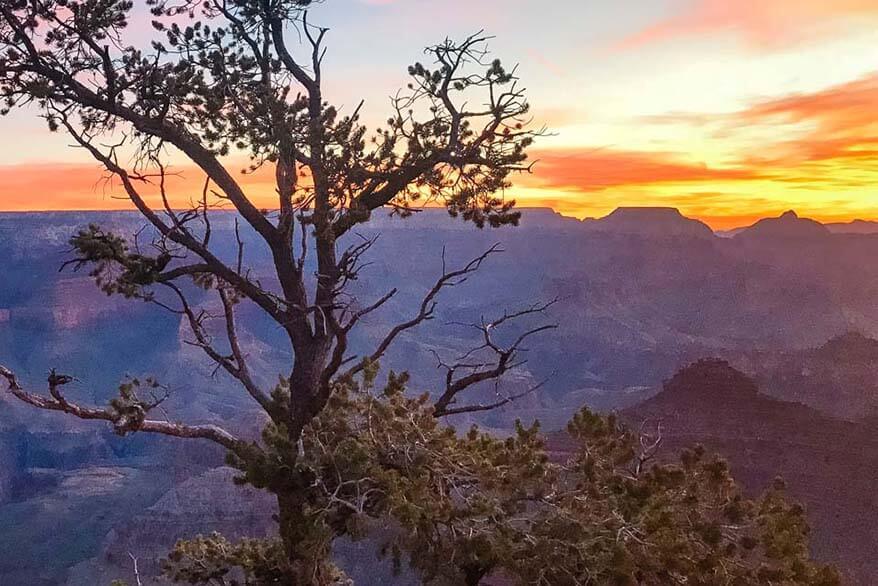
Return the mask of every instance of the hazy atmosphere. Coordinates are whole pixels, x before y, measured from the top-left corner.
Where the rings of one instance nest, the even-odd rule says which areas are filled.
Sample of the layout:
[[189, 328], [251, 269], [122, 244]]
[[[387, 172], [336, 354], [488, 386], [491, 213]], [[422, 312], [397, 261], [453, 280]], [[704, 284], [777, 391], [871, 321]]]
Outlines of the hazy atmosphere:
[[[515, 178], [513, 196], [524, 206], [546, 206], [573, 217], [601, 216], [622, 205], [674, 206], [716, 228], [736, 227], [791, 209], [828, 222], [878, 216], [875, 111], [878, 94], [878, 4], [872, 0], [778, 0], [727, 2], [719, 0], [559, 0], [541, 10], [536, 23], [532, 2], [494, 0], [434, 2], [427, 0], [335, 0], [318, 7], [321, 23], [331, 28], [325, 94], [345, 112], [364, 100], [364, 122], [379, 125], [389, 113], [389, 96], [406, 83], [405, 67], [419, 57], [425, 42], [474, 33], [482, 28], [492, 36], [491, 49], [518, 66], [531, 102], [533, 120], [553, 133], [534, 145], [534, 174]], [[101, 173], [86, 154], [69, 149], [64, 135], [50, 136], [35, 115], [0, 119], [0, 135], [5, 137], [4, 159], [0, 168], [0, 208], [7, 210], [58, 209], [123, 209], [131, 205], [111, 198], [120, 191], [97, 183]], [[151, 34], [146, 6], [136, 3], [127, 35], [143, 44]], [[270, 180], [258, 174], [243, 180], [265, 206], [274, 198]], [[181, 159], [177, 164], [194, 192], [200, 181]]]
[[0, 586], [667, 586], [873, 586], [878, 578], [878, 0], [562, 0], [540, 3], [509, 0], [0, 0]]

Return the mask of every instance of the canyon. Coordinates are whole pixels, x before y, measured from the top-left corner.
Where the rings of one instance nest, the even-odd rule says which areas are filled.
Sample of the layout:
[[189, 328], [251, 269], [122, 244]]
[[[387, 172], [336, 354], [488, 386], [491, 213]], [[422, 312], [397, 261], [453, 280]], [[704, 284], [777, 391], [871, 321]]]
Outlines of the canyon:
[[[503, 392], [514, 393], [546, 380], [540, 391], [488, 414], [454, 421], [460, 427], [475, 423], [503, 434], [518, 419], [539, 419], [547, 431], [559, 430], [581, 406], [666, 421], [668, 454], [697, 441], [726, 456], [748, 491], [760, 491], [778, 473], [786, 476], [792, 495], [806, 503], [814, 529], [815, 553], [840, 565], [854, 584], [878, 569], [866, 551], [850, 544], [876, 545], [877, 509], [867, 489], [875, 481], [878, 332], [878, 232], [867, 222], [826, 226], [789, 213], [722, 235], [672, 209], [622, 208], [605, 218], [580, 221], [541, 209], [524, 209], [520, 227], [478, 231], [438, 210], [424, 210], [407, 219], [378, 215], [360, 234], [379, 237], [369, 254], [372, 264], [353, 289], [363, 305], [402, 284], [399, 295], [368, 320], [351, 345], [356, 352], [370, 348], [392, 324], [408, 317], [446, 262], [461, 265], [498, 241], [505, 252], [492, 258], [474, 278], [441, 296], [436, 319], [403, 338], [381, 366], [411, 372], [413, 392], [439, 388], [435, 357], [474, 342], [467, 329], [454, 326], [542, 300], [559, 299], [547, 317], [560, 328], [528, 346], [527, 362], [513, 372]], [[175, 538], [216, 530], [237, 534], [270, 529], [270, 504], [232, 487], [220, 453], [210, 445], [139, 436], [119, 439], [102, 426], [50, 413], [35, 413], [4, 395], [0, 407], [0, 543], [16, 560], [0, 564], [0, 583], [28, 583], [36, 586], [77, 585], [130, 577], [130, 551], [152, 572]], [[52, 367], [77, 378], [67, 392], [82, 403], [105, 404], [125, 376], [157, 375], [173, 391], [166, 408], [176, 418], [194, 422], [219, 422], [239, 432], [256, 434], [264, 421], [246, 396], [187, 344], [188, 332], [178, 317], [148, 304], [103, 295], [84, 271], [58, 270], [69, 257], [68, 236], [92, 222], [131, 236], [142, 226], [137, 214], [120, 212], [0, 213], [0, 253], [4, 259], [0, 295], [0, 363], [15, 369], [27, 384], [40, 389]], [[241, 306], [242, 341], [263, 384], [274, 382], [289, 362], [278, 334], [255, 306]], [[351, 572], [390, 572], [367, 544], [349, 544], [337, 554], [348, 562]], [[233, 255], [233, 215], [220, 213], [213, 224], [218, 255]], [[255, 274], [268, 279], [269, 254], [245, 231], [247, 259]], [[702, 359], [718, 360], [701, 379], [686, 368]], [[476, 389], [488, 397], [494, 388]]]

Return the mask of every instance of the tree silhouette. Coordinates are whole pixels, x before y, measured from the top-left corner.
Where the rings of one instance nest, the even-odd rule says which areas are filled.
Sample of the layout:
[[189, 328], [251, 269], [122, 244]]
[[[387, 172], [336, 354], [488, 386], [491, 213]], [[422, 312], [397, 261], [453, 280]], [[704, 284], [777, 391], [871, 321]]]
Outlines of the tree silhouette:
[[[499, 248], [490, 248], [459, 269], [446, 268], [408, 320], [391, 327], [371, 353], [357, 357], [349, 351], [349, 337], [358, 322], [395, 296], [395, 289], [375, 300], [358, 300], [348, 291], [374, 241], [354, 238], [350, 232], [381, 208], [405, 216], [425, 205], [439, 205], [479, 227], [516, 224], [520, 215], [503, 195], [512, 173], [529, 171], [526, 149], [541, 132], [529, 126], [527, 100], [514, 72], [489, 56], [486, 36], [480, 33], [458, 42], [447, 40], [426, 49], [428, 63], [409, 66], [410, 83], [391, 100], [391, 113], [382, 127], [369, 131], [360, 118], [360, 106], [345, 114], [322, 95], [326, 29], [309, 22], [311, 0], [146, 0], [155, 34], [148, 46], [132, 46], [127, 28], [136, 6], [132, 0], [1, 0], [0, 5], [0, 88], [4, 114], [23, 106], [37, 107], [51, 130], [65, 132], [105, 168], [156, 233], [149, 245], [92, 225], [71, 237], [74, 269], [87, 267], [103, 291], [150, 302], [179, 315], [188, 325], [194, 344], [236, 381], [268, 415], [273, 430], [289, 447], [283, 466], [259, 467], [267, 458], [265, 445], [245, 441], [216, 425], [195, 425], [152, 416], [166, 395], [157, 381], [129, 381], [107, 408], [83, 406], [66, 398], [63, 388], [70, 378], [52, 372], [46, 395], [27, 390], [13, 371], [0, 369], [14, 397], [35, 407], [109, 422], [118, 433], [149, 432], [214, 441], [228, 450], [240, 467], [270, 475], [259, 483], [276, 495], [287, 574], [301, 583], [326, 582], [331, 571], [322, 556], [301, 547], [306, 502], [300, 489], [306, 475], [296, 461], [303, 430], [322, 412], [338, 386], [374, 367], [400, 335], [433, 317], [439, 293], [468, 279]], [[473, 384], [498, 379], [517, 365], [522, 342], [552, 325], [527, 328], [510, 344], [499, 343], [496, 330], [508, 322], [544, 311], [543, 304], [477, 323], [483, 342], [460, 363], [446, 366], [447, 384], [435, 394], [434, 417], [494, 408], [515, 398], [502, 395], [493, 403], [468, 403], [462, 396]], [[259, 387], [239, 338], [235, 310], [244, 301], [257, 305], [284, 333], [293, 357], [281, 385], [272, 390]], [[220, 255], [210, 218], [222, 207], [231, 208], [258, 236], [274, 265], [270, 281], [255, 277], [237, 228], [233, 259]], [[260, 210], [228, 163], [236, 153], [249, 155], [248, 173], [263, 168], [274, 170], [277, 210]], [[203, 192], [183, 207], [168, 188], [170, 162], [183, 157], [204, 175]], [[191, 300], [192, 283], [217, 296], [222, 312], [217, 317]], [[221, 319], [224, 342], [217, 343], [208, 324]], [[157, 189], [162, 205], [151, 207], [147, 191]], [[316, 274], [306, 269], [306, 258], [316, 258]]]

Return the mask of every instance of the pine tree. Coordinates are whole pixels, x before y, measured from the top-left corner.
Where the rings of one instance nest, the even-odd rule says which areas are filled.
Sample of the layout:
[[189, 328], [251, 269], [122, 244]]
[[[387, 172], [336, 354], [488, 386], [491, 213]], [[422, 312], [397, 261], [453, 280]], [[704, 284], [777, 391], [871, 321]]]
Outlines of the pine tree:
[[[528, 127], [529, 106], [515, 73], [488, 53], [488, 38], [479, 32], [458, 42], [448, 39], [426, 49], [427, 61], [409, 66], [410, 83], [391, 101], [390, 115], [380, 128], [366, 129], [358, 108], [345, 112], [324, 98], [323, 61], [328, 30], [312, 23], [312, 0], [142, 0], [153, 16], [153, 39], [141, 47], [129, 30], [134, 0], [1, 0], [0, 5], [0, 95], [4, 114], [23, 106], [38, 109], [51, 131], [64, 132], [116, 181], [150, 228], [135, 239], [92, 225], [72, 236], [72, 269], [87, 269], [104, 292], [150, 303], [179, 316], [191, 332], [189, 341], [239, 384], [271, 420], [261, 442], [247, 442], [218, 425], [177, 422], [153, 415], [168, 394], [159, 381], [125, 381], [110, 406], [85, 406], [66, 396], [66, 376], [53, 374], [44, 395], [27, 389], [15, 372], [0, 366], [12, 396], [32, 406], [111, 424], [118, 434], [155, 433], [213, 441], [225, 448], [248, 481], [273, 493], [278, 503], [280, 547], [240, 553], [276, 558], [278, 573], [292, 584], [337, 582], [338, 570], [327, 560], [327, 527], [312, 523], [311, 471], [301, 463], [303, 435], [347, 380], [375, 366], [400, 335], [431, 319], [441, 293], [471, 276], [498, 248], [473, 252], [473, 260], [457, 269], [446, 267], [408, 319], [391, 327], [370, 352], [356, 357], [348, 346], [352, 329], [396, 295], [396, 288], [377, 299], [354, 299], [348, 285], [359, 278], [373, 240], [357, 239], [352, 233], [379, 209], [406, 216], [424, 204], [436, 205], [480, 228], [516, 224], [520, 215], [503, 195], [513, 173], [530, 170], [526, 151], [540, 131]], [[551, 326], [536, 326], [506, 341], [497, 332], [506, 323], [544, 311], [543, 304], [474, 324], [484, 336], [477, 367], [448, 364], [447, 385], [433, 392], [432, 417], [489, 409], [515, 399], [504, 395], [492, 404], [468, 403], [465, 391], [480, 382], [497, 380], [517, 365], [521, 342]], [[275, 378], [254, 373], [238, 335], [237, 319], [242, 303], [258, 307], [284, 335], [291, 359], [276, 390], [265, 389], [257, 381]], [[252, 255], [237, 231], [228, 243], [210, 223], [220, 207], [231, 208], [272, 258], [273, 275], [257, 277], [247, 264]], [[246, 173], [268, 168], [275, 178], [276, 210], [261, 210], [238, 178], [233, 155], [249, 155]], [[169, 193], [169, 164], [182, 158], [204, 176], [200, 195]], [[200, 302], [207, 295], [221, 308], [218, 317]], [[149, 186], [158, 191], [158, 206], [150, 206]]]
[[[384, 554], [418, 573], [425, 584], [477, 585], [489, 577], [524, 585], [637, 585], [656, 584], [834, 586], [840, 583], [836, 570], [812, 561], [808, 551], [808, 528], [802, 508], [786, 499], [780, 479], [757, 500], [746, 498], [731, 476], [726, 462], [697, 446], [683, 452], [675, 462], [657, 459], [658, 438], [635, 433], [611, 416], [600, 416], [583, 408], [567, 426], [576, 448], [564, 459], [551, 459], [538, 425], [517, 425], [511, 437], [503, 438], [473, 428], [463, 435], [433, 416], [428, 396], [413, 397], [405, 393], [406, 375], [391, 375], [380, 392], [352, 381], [334, 394], [328, 406], [304, 431], [304, 456], [297, 464], [308, 480], [310, 546], [328, 551], [333, 540], [345, 536], [356, 539], [375, 534], [371, 529], [393, 527], [382, 532]], [[246, 585], [272, 584], [284, 559], [279, 540], [247, 540], [233, 544], [218, 534], [179, 543], [165, 564], [169, 577], [186, 583], [207, 584], [236, 575]], [[262, 472], [237, 461], [244, 481], [259, 482]], [[267, 433], [266, 444], [279, 441], [280, 453], [286, 453], [282, 434]]]
[[[674, 466], [645, 462], [633, 436], [613, 421], [583, 411], [570, 426], [582, 449], [566, 464], [550, 462], [537, 427], [518, 426], [513, 436], [502, 440], [475, 429], [460, 436], [440, 418], [501, 407], [517, 397], [503, 394], [490, 403], [468, 402], [465, 392], [481, 382], [497, 380], [518, 364], [523, 342], [553, 326], [530, 324], [502, 333], [513, 322], [542, 314], [550, 304], [536, 304], [472, 324], [482, 340], [459, 361], [441, 360], [446, 382], [429, 394], [413, 398], [405, 393], [406, 376], [392, 374], [376, 393], [377, 366], [400, 336], [432, 318], [440, 293], [470, 277], [498, 248], [481, 252], [459, 269], [445, 268], [407, 320], [392, 326], [365, 357], [350, 354], [350, 331], [395, 295], [395, 288], [378, 299], [353, 300], [349, 289], [374, 241], [353, 239], [351, 231], [382, 209], [406, 216], [425, 203], [438, 205], [480, 228], [516, 224], [520, 215], [503, 195], [513, 173], [530, 170], [526, 151], [541, 131], [528, 126], [529, 107], [514, 71], [489, 55], [484, 34], [428, 47], [428, 62], [409, 67], [410, 84], [394, 97], [386, 124], [369, 131], [356, 109], [345, 113], [322, 95], [326, 29], [311, 23], [312, 0], [145, 0], [153, 15], [155, 36], [147, 46], [131, 45], [127, 28], [134, 0], [0, 0], [0, 92], [3, 114], [21, 106], [38, 107], [50, 130], [65, 132], [119, 183], [155, 235], [149, 245], [92, 225], [72, 236], [73, 269], [88, 269], [102, 291], [170, 309], [188, 325], [192, 343], [239, 384], [270, 419], [259, 441], [245, 441], [218, 425], [177, 422], [153, 415], [167, 395], [159, 380], [126, 380], [109, 406], [84, 406], [66, 396], [67, 375], [51, 372], [45, 394], [29, 391], [15, 372], [0, 366], [12, 396], [34, 407], [109, 423], [119, 434], [152, 433], [212, 441], [224, 447], [241, 481], [272, 492], [278, 505], [278, 537], [230, 542], [218, 534], [180, 543], [168, 557], [168, 576], [192, 584], [342, 584], [347, 580], [328, 555], [338, 536], [362, 536], [377, 519], [398, 529], [385, 546], [388, 555], [407, 562], [429, 582], [475, 584], [492, 574], [529, 584], [653, 584], [676, 580], [694, 584], [834, 584], [834, 573], [807, 560], [802, 512], [773, 491], [755, 503], [741, 497], [724, 464], [695, 449]], [[253, 304], [279, 327], [293, 357], [275, 389], [259, 386], [237, 332], [240, 304]], [[210, 219], [226, 204], [255, 233], [272, 260], [271, 282], [255, 278], [242, 239], [219, 244]], [[250, 156], [249, 172], [268, 167], [276, 178], [277, 210], [261, 210], [237, 179], [229, 157], [240, 152]], [[204, 175], [204, 188], [191, 206], [178, 207], [187, 197], [166, 192], [170, 154], [187, 160]], [[212, 314], [194, 301], [207, 294], [219, 303], [222, 344], [211, 333]], [[154, 184], [162, 204], [151, 208], [144, 188]], [[306, 260], [315, 259], [316, 273], [306, 269]]]

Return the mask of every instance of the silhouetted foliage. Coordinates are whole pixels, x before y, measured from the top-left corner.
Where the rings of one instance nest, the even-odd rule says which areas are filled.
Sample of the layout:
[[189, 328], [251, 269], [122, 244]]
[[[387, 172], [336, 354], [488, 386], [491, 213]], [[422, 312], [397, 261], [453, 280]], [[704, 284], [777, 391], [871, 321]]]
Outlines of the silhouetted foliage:
[[[190, 342], [239, 383], [272, 420], [260, 442], [248, 443], [217, 425], [193, 425], [153, 416], [161, 400], [141, 400], [133, 383], [122, 384], [119, 397], [107, 408], [81, 406], [65, 397], [59, 383], [49, 380], [48, 396], [26, 391], [14, 372], [2, 370], [13, 396], [31, 406], [109, 422], [120, 433], [149, 432], [215, 441], [227, 449], [250, 482], [277, 495], [285, 579], [300, 583], [324, 583], [337, 574], [327, 559], [325, 528], [311, 519], [312, 478], [303, 467], [314, 445], [300, 449], [304, 431], [332, 400], [335, 389], [380, 360], [401, 334], [432, 318], [440, 292], [466, 280], [498, 247], [493, 247], [458, 269], [444, 269], [411, 318], [391, 327], [371, 352], [358, 356], [349, 351], [349, 334], [357, 323], [396, 295], [396, 288], [376, 300], [357, 300], [349, 290], [373, 242], [350, 235], [378, 209], [406, 216], [425, 204], [440, 205], [478, 227], [517, 224], [520, 215], [503, 195], [513, 173], [529, 171], [526, 150], [542, 131], [529, 128], [529, 107], [514, 71], [489, 55], [487, 37], [479, 33], [457, 42], [449, 39], [426, 49], [427, 61], [409, 66], [410, 83], [394, 96], [386, 123], [369, 131], [360, 119], [360, 107], [344, 112], [322, 96], [326, 30], [309, 21], [310, 0], [146, 0], [155, 34], [146, 46], [131, 45], [127, 28], [136, 4], [130, 0], [0, 1], [0, 94], [3, 114], [22, 106], [36, 107], [52, 131], [63, 131], [100, 163], [147, 221], [149, 229], [131, 238], [92, 225], [71, 237], [73, 269], [87, 268], [103, 291], [153, 303], [178, 315], [191, 331]], [[471, 404], [462, 400], [467, 388], [498, 379], [518, 365], [522, 341], [552, 326], [536, 326], [505, 344], [497, 332], [502, 324], [543, 312], [545, 304], [474, 323], [483, 339], [467, 354], [476, 362], [445, 365], [448, 384], [437, 392], [432, 417], [490, 409], [518, 397], [501, 393], [496, 402]], [[259, 385], [237, 335], [236, 312], [241, 303], [256, 304], [286, 336], [293, 358], [279, 388], [270, 393]], [[274, 275], [256, 277], [248, 266], [248, 253], [236, 228], [233, 259], [223, 255], [210, 219], [221, 206], [233, 209], [272, 256]], [[274, 171], [277, 210], [260, 210], [230, 169], [229, 155], [249, 155], [246, 174], [265, 167]], [[187, 198], [168, 193], [169, 164], [175, 155], [186, 159], [205, 177], [201, 195]], [[218, 300], [222, 314], [216, 315], [200, 295], [192, 295], [193, 284]], [[217, 342], [209, 323], [219, 320], [225, 339]], [[150, 189], [158, 195], [159, 207], [150, 205]]]
[[[741, 498], [722, 463], [692, 451], [676, 466], [650, 465], [632, 436], [615, 423], [583, 411], [570, 426], [583, 449], [566, 465], [550, 463], [536, 427], [518, 426], [511, 438], [499, 439], [475, 429], [460, 437], [437, 417], [492, 409], [520, 397], [500, 392], [496, 402], [469, 403], [465, 392], [481, 382], [496, 381], [521, 363], [522, 342], [552, 325], [530, 325], [504, 336], [504, 325], [542, 314], [550, 304], [536, 304], [473, 324], [479, 343], [452, 363], [440, 359], [446, 385], [432, 394], [413, 398], [404, 393], [406, 376], [391, 374], [381, 393], [372, 393], [378, 363], [401, 334], [432, 318], [439, 293], [466, 280], [497, 248], [491, 248], [457, 270], [446, 267], [409, 319], [390, 328], [370, 353], [354, 356], [348, 346], [350, 330], [395, 295], [395, 288], [377, 300], [356, 300], [349, 290], [373, 241], [355, 239], [350, 232], [381, 209], [408, 216], [422, 204], [436, 204], [480, 228], [516, 224], [520, 215], [503, 195], [513, 173], [529, 170], [526, 151], [541, 131], [529, 127], [529, 107], [514, 71], [489, 56], [485, 35], [429, 46], [426, 62], [409, 67], [410, 84], [394, 96], [385, 125], [369, 132], [360, 119], [360, 108], [345, 112], [324, 100], [322, 68], [327, 30], [309, 22], [308, 0], [147, 0], [156, 34], [146, 48], [128, 44], [126, 28], [135, 4], [129, 0], [0, 0], [0, 90], [4, 113], [24, 105], [38, 108], [51, 130], [65, 132], [104, 167], [148, 223], [153, 236], [147, 244], [91, 225], [71, 238], [74, 268], [88, 268], [103, 291], [151, 302], [178, 315], [192, 333], [190, 341], [242, 387], [270, 418], [260, 441], [247, 442], [217, 425], [175, 422], [152, 414], [164, 398], [139, 395], [161, 390], [156, 382], [126, 381], [109, 407], [86, 407], [69, 400], [61, 390], [70, 378], [51, 372], [46, 395], [27, 391], [13, 371], [0, 367], [13, 396], [35, 407], [108, 422], [121, 434], [148, 432], [213, 441], [225, 447], [243, 482], [271, 491], [278, 501], [278, 538], [231, 543], [218, 535], [180, 543], [168, 559], [168, 574], [175, 580], [198, 584], [333, 584], [347, 580], [329, 558], [332, 541], [341, 536], [360, 537], [375, 520], [393, 520], [396, 535], [387, 542], [387, 555], [406, 561], [428, 581], [473, 584], [495, 572], [522, 582], [547, 584], [687, 582], [693, 584], [831, 584], [834, 576], [806, 560], [802, 514], [773, 493], [755, 504]], [[269, 392], [257, 383], [238, 336], [236, 311], [241, 303], [254, 303], [285, 335], [293, 358], [279, 385]], [[232, 241], [233, 258], [220, 254], [210, 217], [222, 206], [233, 208], [271, 256], [274, 271], [269, 279], [250, 270], [242, 238]], [[249, 155], [248, 173], [266, 166], [274, 172], [277, 210], [260, 210], [230, 170], [227, 155]], [[184, 157], [205, 176], [202, 193], [184, 207], [165, 189], [171, 155]], [[219, 316], [192, 302], [193, 283], [220, 305]], [[148, 189], [156, 190], [161, 207], [150, 206]], [[211, 334], [210, 320], [219, 322], [223, 340]], [[288, 44], [293, 37], [302, 39], [298, 52]]]
[[[538, 428], [518, 425], [510, 437], [502, 439], [474, 428], [462, 436], [433, 416], [427, 396], [411, 397], [404, 392], [405, 376], [392, 375], [379, 394], [367, 386], [349, 385], [335, 393], [327, 408], [304, 430], [302, 455], [293, 465], [307, 495], [308, 534], [298, 541], [328, 552], [333, 540], [344, 535], [358, 540], [378, 524], [385, 528], [384, 554], [414, 570], [429, 584], [478, 584], [487, 576], [500, 576], [519, 584], [743, 584], [832, 585], [840, 583], [834, 569], [811, 562], [807, 547], [808, 528], [802, 508], [785, 500], [782, 480], [755, 501], [744, 497], [721, 459], [699, 447], [684, 451], [676, 462], [664, 463], [654, 459], [660, 438], [633, 432], [614, 419], [582, 410], [567, 427], [577, 449], [568, 459], [552, 461]], [[170, 576], [189, 579], [206, 570], [231, 576], [236, 568], [249, 584], [268, 584], [256, 575], [270, 575], [283, 556], [244, 554], [251, 551], [272, 552], [280, 543], [271, 540], [230, 544], [220, 535], [179, 543], [166, 565]], [[253, 468], [243, 461], [234, 461], [245, 472], [241, 480], [260, 485], [271, 482], [277, 467]], [[275, 459], [289, 458], [284, 435], [267, 430], [265, 442], [278, 448]]]

